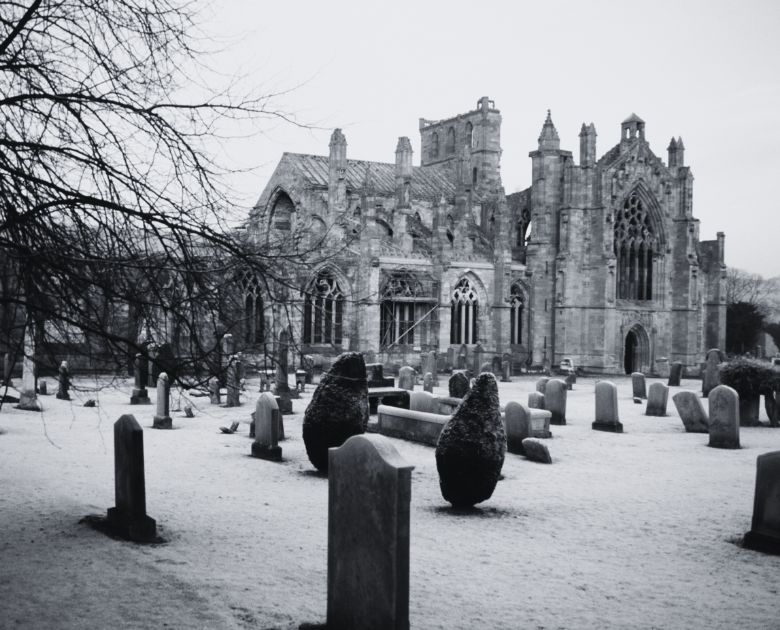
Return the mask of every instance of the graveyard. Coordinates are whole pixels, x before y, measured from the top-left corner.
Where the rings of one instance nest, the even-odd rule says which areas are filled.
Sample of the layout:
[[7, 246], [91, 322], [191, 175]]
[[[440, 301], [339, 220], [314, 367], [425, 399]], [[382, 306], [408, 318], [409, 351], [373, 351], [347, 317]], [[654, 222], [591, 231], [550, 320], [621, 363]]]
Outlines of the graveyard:
[[[325, 622], [328, 555], [328, 479], [310, 464], [302, 438], [302, 419], [315, 387], [310, 384], [284, 420], [281, 462], [253, 457], [248, 423], [259, 394], [259, 379], [250, 379], [237, 407], [220, 406], [173, 388], [170, 403], [171, 430], [155, 430], [155, 405], [129, 405], [133, 381], [74, 378], [68, 400], [38, 395], [41, 412], [22, 411], [4, 403], [0, 417], [0, 476], [3, 488], [0, 515], [0, 573], [3, 628], [149, 627], [290, 629]], [[709, 448], [707, 434], [686, 432], [671, 400], [664, 416], [645, 416], [646, 402], [634, 404], [631, 377], [614, 378], [621, 432], [594, 430], [596, 378], [579, 378], [568, 393], [565, 424], [550, 424], [547, 445], [553, 464], [542, 464], [508, 451], [493, 496], [472, 509], [453, 509], [440, 492], [433, 446], [385, 436], [411, 471], [409, 558], [409, 618], [411, 628], [776, 628], [780, 557], [741, 548], [739, 542], [750, 529], [757, 456], [780, 449], [780, 432], [763, 426], [740, 429], [741, 449]], [[147, 514], [156, 521], [157, 544], [139, 544], [112, 538], [86, 524], [85, 517], [102, 517], [114, 504], [114, 421], [132, 413], [143, 430]], [[538, 377], [524, 376], [498, 384], [500, 403], [527, 402]], [[701, 381], [684, 379], [669, 394], [689, 391], [701, 396]], [[447, 376], [442, 377], [433, 394], [447, 396]], [[237, 421], [240, 427], [231, 435], [218, 429]], [[89, 397], [97, 401], [93, 409], [81, 406]], [[191, 406], [194, 418], [185, 417], [184, 406]]]

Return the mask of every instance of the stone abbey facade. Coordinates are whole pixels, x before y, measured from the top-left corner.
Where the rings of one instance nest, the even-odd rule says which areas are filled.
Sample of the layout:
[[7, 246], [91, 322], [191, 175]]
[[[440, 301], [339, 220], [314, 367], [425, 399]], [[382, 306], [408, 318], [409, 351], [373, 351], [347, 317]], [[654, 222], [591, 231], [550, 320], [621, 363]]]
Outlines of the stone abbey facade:
[[[603, 373], [644, 372], [665, 375], [671, 362], [680, 361], [694, 374], [707, 347], [725, 347], [725, 302], [724, 234], [713, 241], [699, 241], [699, 221], [692, 215], [692, 173], [685, 163], [682, 139], [671, 139], [666, 164], [652, 152], [645, 138], [645, 123], [634, 114], [621, 124], [619, 142], [598, 158], [594, 124], [581, 126], [579, 160], [563, 148], [548, 111], [536, 149], [530, 152], [532, 180], [529, 189], [506, 195], [501, 182], [501, 114], [492, 101], [483, 96], [472, 111], [442, 120], [420, 119], [420, 164], [415, 166], [410, 139], [400, 137], [392, 163], [348, 159], [346, 139], [340, 130], [333, 131], [327, 156], [284, 153], [250, 216], [249, 230], [259, 244], [288, 240], [320, 252], [319, 262], [290, 281], [301, 291], [281, 304], [266, 304], [264, 318], [247, 312], [249, 344], [286, 327], [301, 353], [331, 355], [350, 349], [369, 351], [384, 364], [418, 364], [420, 352], [437, 350], [441, 367], [457, 365], [462, 354], [510, 355], [514, 368], [536, 365], [555, 366], [565, 357], [587, 371]], [[263, 304], [251, 282], [247, 303]]]

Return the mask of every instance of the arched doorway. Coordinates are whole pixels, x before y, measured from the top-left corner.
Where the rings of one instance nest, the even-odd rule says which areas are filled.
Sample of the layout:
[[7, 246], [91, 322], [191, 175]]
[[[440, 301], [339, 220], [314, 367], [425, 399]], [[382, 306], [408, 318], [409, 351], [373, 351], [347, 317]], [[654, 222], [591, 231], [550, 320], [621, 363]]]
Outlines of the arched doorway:
[[649, 371], [650, 365], [650, 347], [648, 335], [642, 326], [638, 324], [630, 329], [627, 333], [624, 342], [624, 368], [626, 374]]

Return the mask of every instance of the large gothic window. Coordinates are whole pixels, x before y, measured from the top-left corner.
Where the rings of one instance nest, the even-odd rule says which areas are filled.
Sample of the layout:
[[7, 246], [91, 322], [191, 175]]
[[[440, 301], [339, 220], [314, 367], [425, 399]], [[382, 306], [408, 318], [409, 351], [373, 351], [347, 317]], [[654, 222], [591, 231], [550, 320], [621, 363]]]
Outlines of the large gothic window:
[[429, 278], [422, 277], [406, 269], [399, 269], [388, 273], [380, 289], [380, 347], [389, 348], [395, 345], [410, 345], [423, 346], [428, 344], [438, 305], [437, 295], [438, 291]]
[[476, 344], [478, 339], [478, 299], [475, 291], [467, 278], [463, 278], [458, 283], [453, 292], [451, 302], [451, 328], [450, 343], [455, 344]]
[[303, 342], [310, 344], [319, 344], [340, 345], [342, 341], [344, 295], [336, 279], [328, 271], [321, 271], [306, 290], [304, 304], [304, 319]]
[[248, 273], [243, 276], [242, 282], [244, 305], [244, 340], [247, 345], [262, 343], [265, 339], [265, 330], [264, 307], [259, 283], [256, 276], [252, 273]]
[[621, 210], [616, 211], [614, 225], [614, 252], [617, 260], [616, 271], [616, 294], [618, 299], [625, 299], [645, 301], [652, 299], [653, 273], [653, 258], [657, 245], [657, 238], [653, 231], [647, 210], [636, 193], [632, 193], [626, 200]]
[[292, 218], [295, 207], [291, 199], [286, 193], [282, 192], [278, 196], [274, 204], [272, 211], [272, 227], [278, 230], [289, 231], [292, 226]]
[[510, 330], [511, 344], [522, 344], [523, 322], [523, 314], [525, 303], [524, 295], [521, 287], [517, 284], [513, 284], [511, 288], [510, 301]]

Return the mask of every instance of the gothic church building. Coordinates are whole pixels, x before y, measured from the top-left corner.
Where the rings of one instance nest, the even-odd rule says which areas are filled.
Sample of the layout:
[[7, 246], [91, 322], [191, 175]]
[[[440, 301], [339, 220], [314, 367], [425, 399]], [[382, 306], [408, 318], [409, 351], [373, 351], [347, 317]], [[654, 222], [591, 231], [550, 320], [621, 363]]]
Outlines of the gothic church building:
[[[680, 360], [690, 374], [696, 373], [706, 348], [725, 346], [725, 273], [723, 232], [713, 241], [699, 241], [699, 221], [692, 215], [692, 171], [685, 165], [683, 139], [671, 139], [666, 163], [655, 155], [645, 139], [645, 122], [633, 114], [621, 124], [619, 142], [599, 158], [594, 124], [582, 124], [578, 161], [564, 149], [548, 111], [536, 149], [530, 152], [532, 185], [521, 192], [505, 195], [500, 174], [502, 116], [492, 100], [483, 96], [472, 111], [442, 120], [420, 119], [420, 160], [415, 166], [410, 139], [400, 137], [392, 163], [348, 159], [346, 139], [340, 130], [334, 130], [327, 155], [284, 154], [252, 212], [248, 228], [258, 243], [292, 236], [323, 251], [318, 263], [290, 280], [300, 290], [283, 305], [268, 304], [259, 324], [275, 337], [285, 328], [301, 353], [331, 356], [346, 350], [366, 351], [387, 365], [418, 364], [420, 352], [437, 350], [440, 368], [457, 365], [459, 357], [481, 352], [510, 356], [514, 369], [533, 366], [555, 367], [565, 357], [588, 372], [667, 374], [670, 363]], [[260, 337], [255, 333], [246, 335], [247, 351]]]

